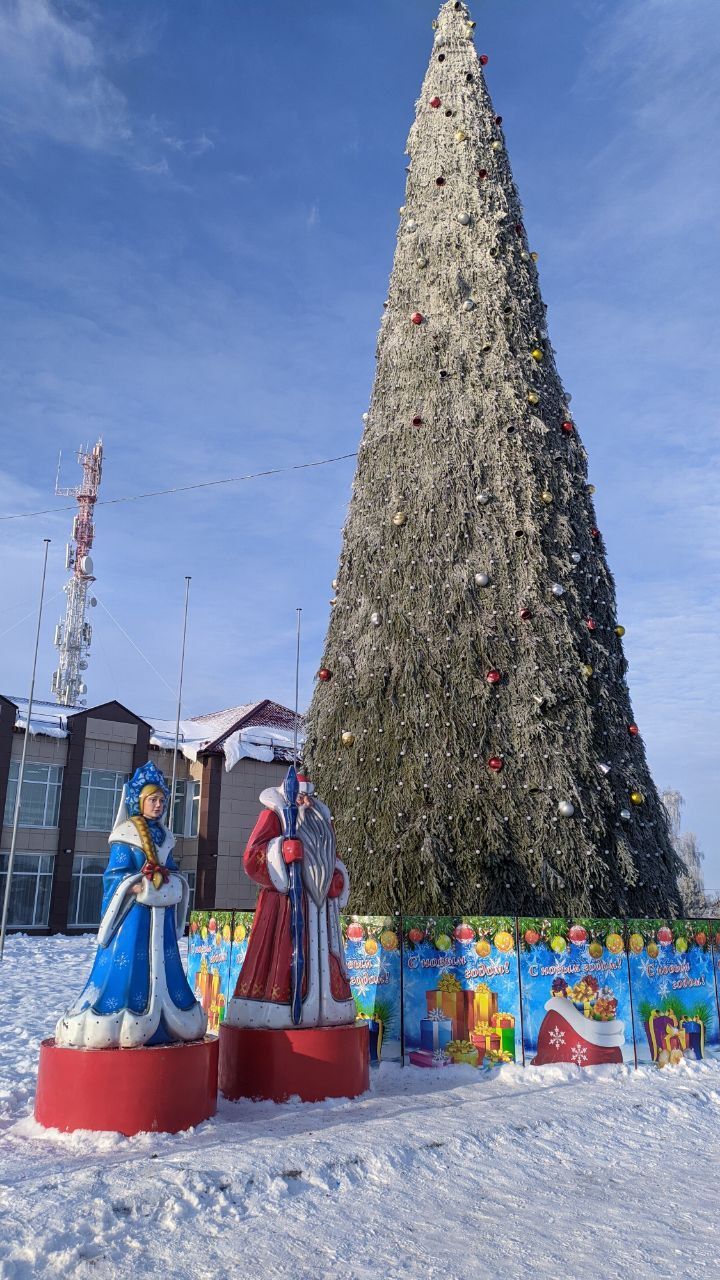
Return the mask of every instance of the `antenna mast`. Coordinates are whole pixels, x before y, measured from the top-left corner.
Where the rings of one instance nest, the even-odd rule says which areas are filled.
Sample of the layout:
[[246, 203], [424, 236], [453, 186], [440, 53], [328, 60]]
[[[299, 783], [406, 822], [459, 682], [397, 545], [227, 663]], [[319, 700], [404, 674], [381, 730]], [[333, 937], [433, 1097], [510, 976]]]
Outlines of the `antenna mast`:
[[83, 695], [88, 691], [82, 674], [87, 668], [92, 629], [86, 618], [87, 606], [94, 607], [97, 602], [93, 596], [88, 597], [88, 587], [95, 581], [90, 553], [94, 537], [93, 511], [102, 475], [103, 445], [100, 439], [91, 450], [88, 445], [78, 451], [77, 459], [84, 473], [81, 485], [62, 489], [56, 481], [56, 496], [76, 497], [79, 512], [74, 518], [71, 538], [66, 551], [66, 569], [72, 569], [72, 575], [64, 588], [67, 599], [65, 617], [56, 627], [54, 642], [60, 654], [59, 665], [52, 678], [52, 691], [58, 703], [69, 706], [85, 706]]

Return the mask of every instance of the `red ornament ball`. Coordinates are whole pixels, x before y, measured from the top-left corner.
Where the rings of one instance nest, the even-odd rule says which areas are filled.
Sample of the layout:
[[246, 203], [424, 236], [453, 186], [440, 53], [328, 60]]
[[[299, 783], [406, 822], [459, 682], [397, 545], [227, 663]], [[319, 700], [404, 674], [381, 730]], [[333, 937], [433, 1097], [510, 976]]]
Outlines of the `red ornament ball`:
[[431, 99], [429, 105], [433, 108], [439, 108], [442, 104], [441, 99], [436, 96]]
[[527, 945], [531, 946], [538, 943], [540, 939], [540, 934], [534, 929], [530, 928], [525, 931], [524, 938]]
[[482, 180], [486, 179], [488, 175], [488, 171], [486, 169], [482, 168], [478, 170], [478, 177]]
[[659, 942], [666, 945], [672, 943], [672, 931], [666, 926], [661, 926], [657, 932], [657, 938]]
[[214, 917], [210, 917], [208, 924], [208, 931], [212, 933], [216, 932], [217, 928], [217, 923]]
[[486, 676], [486, 680], [489, 684], [494, 685], [501, 683], [502, 677], [501, 672], [496, 669], [491, 669]]
[[475, 932], [473, 928], [467, 924], [462, 923], [454, 929], [454, 936], [457, 941], [469, 943], [475, 939]]
[[359, 923], [352, 923], [347, 926], [346, 937], [352, 941], [358, 941], [364, 938], [364, 929]]
[[590, 536], [595, 540], [599, 539], [600, 535], [600, 531], [596, 527], [592, 527], [590, 531]]
[[487, 767], [492, 771], [496, 773], [501, 772], [504, 767], [504, 762], [502, 758], [495, 756], [491, 756], [487, 762]]
[[480, 64], [483, 66], [487, 65], [489, 61], [489, 56], [485, 54], [481, 54], [479, 57]]
[[332, 672], [327, 668], [322, 667], [318, 672], [318, 679], [323, 682], [329, 682], [332, 677]]
[[414, 312], [411, 318], [411, 322], [415, 325], [420, 325], [423, 323], [424, 317], [420, 312]]
[[594, 619], [589, 616], [586, 620], [586, 624], [587, 628], [590, 632], [594, 632], [597, 628], [597, 625]]
[[423, 425], [423, 420], [421, 416], [416, 416], [412, 420], [412, 425], [417, 427], [418, 426]]
[[561, 428], [564, 433], [571, 434], [574, 430], [574, 425], [571, 421], [567, 420], [561, 424]]
[[637, 737], [639, 734], [639, 729], [636, 723], [632, 723], [628, 725], [628, 730], [629, 734], [633, 737]]
[[526, 621], [531, 620], [533, 615], [531, 610], [526, 607], [520, 608], [519, 615], [522, 621]]
[[522, 236], [524, 228], [522, 224], [519, 223], [515, 225], [515, 231], [517, 236]]
[[577, 924], [570, 927], [568, 932], [568, 936], [571, 942], [578, 945], [583, 944], [587, 941], [587, 930], [581, 925]]
[[425, 936], [423, 931], [417, 927], [413, 927], [408, 932], [408, 940], [415, 944], [422, 942]]
[[496, 125], [501, 125], [503, 121], [503, 116], [499, 115], [495, 117], [495, 121]]
[[443, 187], [446, 183], [446, 179], [442, 176], [438, 176], [436, 179], [436, 185], [439, 187]]

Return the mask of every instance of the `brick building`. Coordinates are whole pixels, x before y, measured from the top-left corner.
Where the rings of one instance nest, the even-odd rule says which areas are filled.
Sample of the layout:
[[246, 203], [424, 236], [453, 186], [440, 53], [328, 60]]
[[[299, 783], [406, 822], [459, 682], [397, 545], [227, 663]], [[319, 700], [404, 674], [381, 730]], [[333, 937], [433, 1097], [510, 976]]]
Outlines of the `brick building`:
[[[103, 872], [108, 856], [108, 839], [125, 780], [137, 766], [151, 758], [170, 782], [172, 772], [175, 723], [142, 717], [114, 700], [94, 708], [76, 709], [34, 702], [23, 785], [9, 919], [10, 928], [46, 932], [80, 931], [95, 927], [99, 921]], [[294, 712], [269, 699], [182, 721], [172, 828], [177, 837], [176, 858], [188, 877], [197, 907], [225, 906], [250, 909], [255, 905], [256, 887], [242, 872], [242, 852], [259, 810], [258, 797], [263, 788], [281, 782], [292, 754]], [[4, 894], [23, 737], [27, 729], [27, 700], [0, 695], [0, 814], [4, 814], [0, 850], [0, 903]]]

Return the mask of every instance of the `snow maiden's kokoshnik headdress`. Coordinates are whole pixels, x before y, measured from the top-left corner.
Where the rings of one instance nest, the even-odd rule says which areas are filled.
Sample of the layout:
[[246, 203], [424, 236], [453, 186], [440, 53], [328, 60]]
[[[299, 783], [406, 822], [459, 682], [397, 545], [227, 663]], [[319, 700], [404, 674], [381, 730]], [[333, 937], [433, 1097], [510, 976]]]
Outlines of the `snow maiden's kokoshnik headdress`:
[[166, 805], [170, 794], [164, 778], [153, 762], [148, 762], [136, 770], [125, 786], [125, 795], [126, 809], [128, 817], [141, 816], [141, 801], [153, 791], [160, 790], [164, 797]]

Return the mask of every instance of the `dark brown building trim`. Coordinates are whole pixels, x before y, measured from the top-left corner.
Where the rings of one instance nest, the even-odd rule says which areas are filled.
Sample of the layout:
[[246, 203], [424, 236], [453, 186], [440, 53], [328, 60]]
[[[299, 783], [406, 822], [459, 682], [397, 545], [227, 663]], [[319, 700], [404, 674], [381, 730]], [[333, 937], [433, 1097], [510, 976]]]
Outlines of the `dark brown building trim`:
[[50, 932], [64, 932], [67, 926], [80, 789], [85, 747], [87, 713], [81, 713], [68, 719], [68, 743], [60, 804], [57, 854], [54, 859], [53, 878], [49, 917]]
[[7, 794], [7, 788], [12, 750], [13, 737], [18, 707], [8, 699], [0, 694], [0, 828], [2, 824]]
[[220, 806], [223, 760], [222, 754], [204, 756], [201, 761], [203, 770], [200, 801], [195, 899], [195, 906], [200, 909], [209, 909], [215, 906]]
[[143, 721], [139, 721], [137, 728], [137, 740], [133, 755], [133, 772], [150, 760], [150, 749], [151, 727]]

